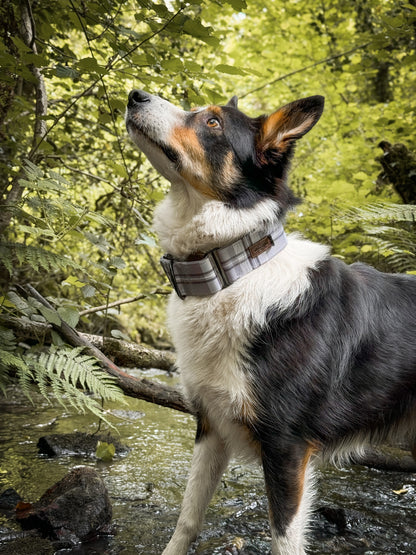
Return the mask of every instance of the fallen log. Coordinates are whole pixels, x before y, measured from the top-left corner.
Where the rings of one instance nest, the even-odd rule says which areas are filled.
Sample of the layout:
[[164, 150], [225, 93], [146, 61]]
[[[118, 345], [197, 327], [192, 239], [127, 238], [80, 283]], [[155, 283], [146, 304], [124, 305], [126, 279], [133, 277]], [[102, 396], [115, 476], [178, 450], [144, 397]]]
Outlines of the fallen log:
[[[115, 364], [125, 367], [156, 368], [172, 372], [176, 371], [175, 362], [176, 358], [174, 352], [148, 348], [132, 342], [117, 339], [110, 337], [104, 337], [96, 335], [77, 332], [80, 337], [84, 338], [94, 346], [101, 350], [104, 354], [112, 359]], [[50, 324], [42, 323], [10, 316], [0, 315], [0, 324], [12, 329], [19, 340], [24, 341], [35, 338], [41, 342], [48, 344], [51, 342], [51, 332], [54, 327]]]

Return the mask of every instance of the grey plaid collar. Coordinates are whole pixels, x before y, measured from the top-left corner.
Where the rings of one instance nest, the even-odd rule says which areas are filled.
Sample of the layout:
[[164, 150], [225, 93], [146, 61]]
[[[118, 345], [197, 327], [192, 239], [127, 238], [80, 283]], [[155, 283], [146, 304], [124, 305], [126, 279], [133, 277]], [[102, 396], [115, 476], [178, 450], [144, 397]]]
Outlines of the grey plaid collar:
[[197, 260], [180, 261], [167, 254], [162, 257], [160, 262], [169, 280], [179, 297], [183, 299], [187, 296], [207, 296], [212, 295], [227, 287], [239, 279], [268, 261], [286, 247], [287, 239], [283, 227], [281, 223], [271, 231], [255, 231], [246, 235], [229, 245], [210, 251]]

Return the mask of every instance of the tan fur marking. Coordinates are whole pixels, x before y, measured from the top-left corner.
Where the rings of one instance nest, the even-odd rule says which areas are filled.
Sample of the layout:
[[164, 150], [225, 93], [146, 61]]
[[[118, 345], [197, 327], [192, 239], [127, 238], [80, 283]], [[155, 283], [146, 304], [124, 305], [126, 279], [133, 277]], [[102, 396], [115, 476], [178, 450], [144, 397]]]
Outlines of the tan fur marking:
[[242, 401], [240, 411], [241, 409], [241, 421], [244, 423], [251, 423], [255, 421], [256, 420], [256, 416], [254, 408], [252, 404], [246, 399]]
[[291, 126], [296, 125], [296, 120], [294, 117], [290, 117], [288, 112], [284, 109], [280, 109], [269, 116], [264, 122], [261, 130], [259, 142], [258, 143], [262, 151], [264, 151], [271, 148], [278, 149], [283, 152], [288, 148], [291, 139], [294, 139], [303, 134], [310, 126], [313, 122], [314, 118], [311, 116], [294, 128]]
[[206, 159], [205, 151], [202, 147], [194, 130], [190, 128], [180, 127], [175, 127], [170, 136], [170, 143], [174, 149], [180, 152], [182, 162], [180, 172], [181, 174], [191, 186], [208, 197], [214, 199], [218, 199], [216, 192], [210, 186], [210, 167]]
[[222, 111], [222, 109], [218, 106], [212, 105], [208, 107], [207, 110], [208, 111], [216, 115], [221, 115]]
[[222, 172], [222, 183], [224, 187], [229, 188], [235, 183], [238, 178], [238, 172], [236, 169], [233, 153], [230, 150], [227, 154], [224, 160], [224, 166]]
[[205, 155], [203, 150], [200, 144], [197, 136], [195, 132], [192, 128], [180, 127], [175, 127], [172, 131], [170, 137], [170, 141], [173, 147], [180, 151], [185, 153], [189, 153], [193, 159], [199, 163], [205, 160]]
[[305, 477], [307, 467], [311, 457], [319, 450], [316, 444], [310, 443], [306, 450], [305, 454], [300, 466], [299, 471], [299, 475], [298, 473], [299, 480], [296, 486], [297, 488], [297, 506], [300, 506], [304, 489]]
[[246, 439], [246, 443], [251, 446], [252, 449], [255, 454], [257, 460], [260, 461], [261, 459], [261, 455], [262, 451], [260, 442], [253, 437], [253, 433], [252, 432], [248, 427], [244, 426], [243, 427], [243, 433]]
[[273, 140], [276, 136], [279, 130], [284, 126], [287, 121], [286, 114], [284, 110], [280, 109], [267, 117], [263, 124], [261, 132], [262, 144], [266, 143]]
[[195, 189], [203, 194], [209, 198], [213, 199], [220, 200], [220, 198], [212, 188], [207, 184], [195, 177], [192, 172], [186, 170], [182, 170], [180, 172], [187, 182]]

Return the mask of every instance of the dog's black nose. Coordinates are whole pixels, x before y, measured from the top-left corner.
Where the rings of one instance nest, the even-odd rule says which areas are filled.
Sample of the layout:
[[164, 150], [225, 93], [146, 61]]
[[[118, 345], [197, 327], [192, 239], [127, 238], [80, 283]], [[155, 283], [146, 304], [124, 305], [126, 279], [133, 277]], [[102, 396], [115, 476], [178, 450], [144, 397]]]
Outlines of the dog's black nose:
[[146, 102], [149, 102], [152, 96], [144, 91], [135, 89], [129, 93], [128, 100], [128, 107], [132, 107], [138, 104]]

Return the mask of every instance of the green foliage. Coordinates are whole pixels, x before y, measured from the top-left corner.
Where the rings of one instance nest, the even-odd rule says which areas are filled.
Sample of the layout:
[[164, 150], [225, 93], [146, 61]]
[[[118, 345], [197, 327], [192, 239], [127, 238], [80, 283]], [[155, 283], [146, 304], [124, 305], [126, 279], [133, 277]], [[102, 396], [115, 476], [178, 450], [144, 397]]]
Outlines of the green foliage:
[[4, 394], [7, 385], [9, 382], [7, 371], [10, 369], [16, 370], [21, 378], [20, 382], [23, 391], [28, 392], [28, 382], [32, 378], [31, 373], [27, 365], [18, 352], [15, 338], [12, 330], [6, 329], [0, 326], [0, 388]]
[[342, 220], [351, 224], [363, 234], [365, 242], [362, 249], [376, 264], [381, 265], [380, 258], [389, 271], [416, 273], [416, 206], [395, 204], [375, 203], [361, 207], [351, 208], [341, 215]]
[[115, 454], [116, 449], [114, 444], [105, 442], [103, 441], [98, 441], [97, 444], [96, 453], [96, 457], [106, 462], [108, 462], [112, 460]]
[[[169, 187], [131, 144], [126, 134], [123, 117], [128, 90], [139, 87], [168, 98], [185, 108], [210, 103], [222, 103], [235, 94], [239, 95], [241, 109], [252, 115], [268, 112], [298, 97], [324, 93], [327, 108], [317, 127], [301, 141], [294, 162], [291, 186], [305, 201], [290, 218], [287, 226], [317, 240], [330, 243], [335, 253], [349, 262], [359, 259], [369, 260], [384, 269], [414, 269], [414, 224], [389, 211], [385, 203], [399, 200], [391, 185], [376, 186], [380, 171], [379, 142], [403, 143], [412, 151], [416, 139], [415, 46], [416, 7], [414, 1], [340, 0], [327, 3], [316, 0], [263, 1], [226, 0], [151, 2], [147, 0], [108, 0], [97, 2], [47, 0], [28, 4], [13, 0], [1, 4], [0, 61], [3, 70], [0, 92], [0, 313], [45, 322], [58, 318], [57, 314], [18, 294], [19, 288], [30, 282], [57, 307], [59, 317], [71, 325], [88, 331], [165, 341], [163, 300], [154, 294], [137, 304], [103, 311], [89, 318], [80, 315], [86, 310], [123, 298], [155, 290], [166, 281], [157, 263], [160, 253], [149, 226], [154, 207]], [[6, 368], [12, 369], [26, 389], [34, 378], [42, 387], [53, 378], [45, 374], [43, 379], [10, 334], [0, 337], [0, 388], [7, 382]], [[82, 354], [75, 351], [73, 362], [65, 348], [61, 353], [53, 349], [43, 354], [45, 365], [65, 360], [76, 377]], [[360, 224], [345, 212], [378, 201], [374, 209], [382, 218], [371, 222], [360, 212]], [[62, 374], [53, 373], [56, 392], [61, 399], [79, 380], [59, 382]], [[87, 387], [99, 393], [102, 373]], [[29, 350], [38, 357], [40, 346], [35, 344]], [[71, 389], [74, 404], [82, 399]]]
[[18, 348], [12, 331], [0, 327], [0, 376], [1, 380], [0, 387], [5, 391], [6, 386], [9, 382], [7, 371], [13, 371], [23, 392], [30, 399], [34, 383], [44, 397], [49, 400], [51, 392], [65, 409], [71, 406], [82, 413], [88, 410], [100, 418], [107, 422], [101, 403], [96, 398], [87, 393], [92, 392], [103, 401], [115, 401], [119, 403], [125, 402], [121, 391], [116, 384], [114, 379], [103, 371], [94, 357], [82, 353], [83, 348], [75, 348], [51, 346], [47, 352], [42, 352], [37, 354], [32, 351], [22, 353]]
[[121, 391], [116, 385], [114, 379], [100, 369], [96, 359], [88, 355], [82, 354], [82, 348], [59, 348], [52, 346], [47, 353], [41, 353], [38, 358], [31, 361], [35, 381], [41, 393], [47, 398], [50, 386], [53, 393], [63, 406], [72, 405], [75, 409], [83, 412], [87, 409], [98, 416], [103, 417], [103, 412], [99, 402], [95, 399], [86, 395], [79, 388], [87, 391], [92, 391], [98, 395], [104, 400], [123, 402], [123, 396]]

